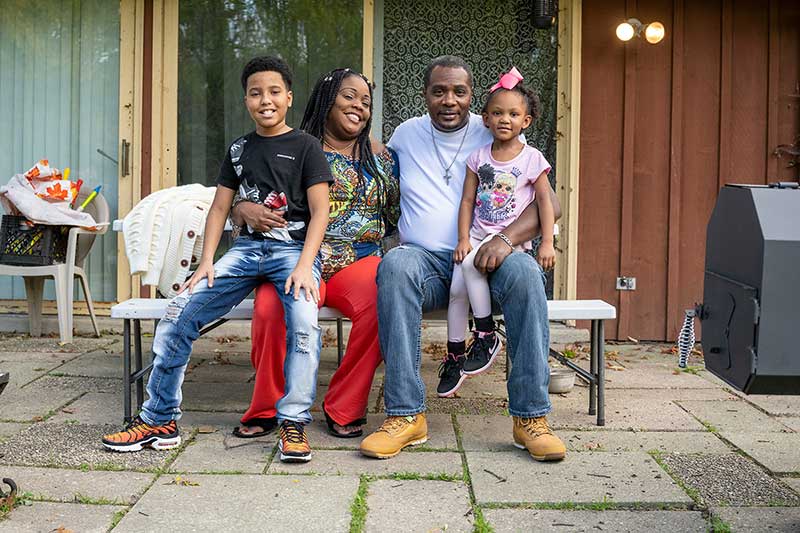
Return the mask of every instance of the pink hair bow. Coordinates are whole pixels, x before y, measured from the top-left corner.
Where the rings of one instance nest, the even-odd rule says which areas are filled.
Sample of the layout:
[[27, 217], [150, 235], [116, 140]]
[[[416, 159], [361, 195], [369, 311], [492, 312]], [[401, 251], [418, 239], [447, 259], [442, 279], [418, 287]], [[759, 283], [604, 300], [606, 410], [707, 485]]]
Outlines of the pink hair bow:
[[498, 83], [497, 83], [490, 88], [489, 92], [492, 93], [498, 89], [502, 88], [508, 90], [512, 89], [520, 82], [524, 79], [516, 67], [512, 67], [509, 72], [501, 75]]

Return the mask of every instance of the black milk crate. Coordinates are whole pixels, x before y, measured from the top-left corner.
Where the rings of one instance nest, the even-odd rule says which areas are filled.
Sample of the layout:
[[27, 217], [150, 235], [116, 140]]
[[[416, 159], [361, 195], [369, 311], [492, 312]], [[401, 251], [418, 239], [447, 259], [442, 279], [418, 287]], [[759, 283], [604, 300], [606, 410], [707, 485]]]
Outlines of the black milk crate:
[[59, 226], [35, 224], [31, 225], [24, 216], [3, 215], [0, 230], [0, 263], [5, 264], [25, 266], [41, 266], [65, 262], [68, 236], [67, 226]]

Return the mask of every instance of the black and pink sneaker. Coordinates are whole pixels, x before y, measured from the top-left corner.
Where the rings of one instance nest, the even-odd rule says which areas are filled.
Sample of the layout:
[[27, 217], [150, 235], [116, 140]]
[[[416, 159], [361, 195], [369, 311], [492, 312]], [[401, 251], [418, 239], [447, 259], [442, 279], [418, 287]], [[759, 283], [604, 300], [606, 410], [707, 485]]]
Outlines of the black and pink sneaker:
[[468, 349], [466, 359], [464, 362], [462, 372], [468, 376], [479, 374], [489, 369], [497, 356], [502, 346], [502, 343], [494, 331], [488, 332], [481, 332], [475, 331], [473, 334], [473, 341]]
[[438, 374], [440, 379], [437, 389], [437, 393], [439, 397], [448, 397], [453, 395], [461, 386], [466, 377], [462, 371], [463, 365], [465, 361], [465, 356], [448, 353], [440, 365]]

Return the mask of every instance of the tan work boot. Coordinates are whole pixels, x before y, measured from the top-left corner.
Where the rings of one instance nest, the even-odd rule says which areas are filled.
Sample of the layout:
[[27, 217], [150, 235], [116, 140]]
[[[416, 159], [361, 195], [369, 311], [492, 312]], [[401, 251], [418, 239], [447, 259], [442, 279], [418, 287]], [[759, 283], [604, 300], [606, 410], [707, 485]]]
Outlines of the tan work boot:
[[369, 457], [382, 458], [389, 458], [397, 455], [406, 446], [421, 444], [427, 442], [427, 423], [424, 413], [411, 416], [389, 416], [376, 431], [362, 440], [360, 447], [361, 453]]
[[526, 449], [535, 460], [542, 461], [553, 461], [565, 459], [566, 451], [565, 446], [561, 440], [553, 434], [547, 423], [546, 416], [535, 418], [527, 418], [513, 417], [513, 436], [515, 446], [521, 449]]

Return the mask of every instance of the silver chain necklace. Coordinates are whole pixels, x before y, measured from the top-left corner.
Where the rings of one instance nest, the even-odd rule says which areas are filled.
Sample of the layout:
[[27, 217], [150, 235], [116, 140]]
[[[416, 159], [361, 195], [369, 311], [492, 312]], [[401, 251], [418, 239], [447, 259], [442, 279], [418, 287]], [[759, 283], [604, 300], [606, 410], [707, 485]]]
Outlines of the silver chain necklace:
[[468, 131], [470, 122], [468, 121], [466, 125], [465, 130], [455, 156], [449, 165], [445, 165], [445, 162], [440, 153], [435, 139], [433, 123], [431, 123], [430, 131], [434, 149], [438, 159], [445, 172], [443, 176], [448, 186], [452, 176], [450, 169], [454, 164], [458, 157], [465, 141]]

